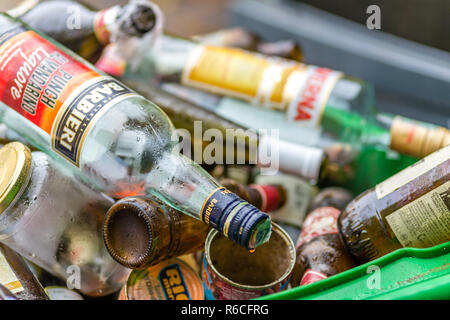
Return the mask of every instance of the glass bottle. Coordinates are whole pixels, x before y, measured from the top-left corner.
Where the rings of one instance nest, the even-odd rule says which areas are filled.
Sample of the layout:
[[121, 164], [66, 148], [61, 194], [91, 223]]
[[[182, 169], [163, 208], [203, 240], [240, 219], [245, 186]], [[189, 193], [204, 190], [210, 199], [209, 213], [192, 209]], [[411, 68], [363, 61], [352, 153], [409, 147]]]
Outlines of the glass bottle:
[[268, 185], [252, 184], [248, 185], [244, 185], [234, 180], [228, 178], [220, 179], [220, 183], [229, 190], [237, 194], [243, 199], [247, 201], [259, 209], [264, 212], [269, 212], [274, 211], [280, 208], [285, 204], [287, 195], [286, 191], [282, 185], [278, 184]]
[[[152, 194], [179, 210], [204, 221], [244, 247], [255, 248], [269, 239], [271, 229], [270, 218], [222, 187], [200, 167], [178, 152], [178, 137], [170, 120], [157, 106], [129, 89], [116, 80], [98, 72], [89, 64], [53, 41], [23, 25], [20, 21], [0, 13], [0, 37], [3, 41], [0, 51], [0, 60], [7, 61], [0, 75], [0, 85], [6, 93], [1, 97], [0, 120], [40, 149], [58, 159], [60, 163], [73, 164], [72, 169], [98, 189], [119, 198], [132, 195]], [[21, 48], [23, 55], [15, 55], [3, 49], [12, 45]], [[24, 67], [28, 72], [22, 73]]]
[[72, 176], [69, 171], [59, 166], [43, 152], [31, 152], [23, 145], [14, 141], [0, 149], [1, 176], [0, 189], [0, 242], [6, 245], [45, 270], [75, 286], [79, 286], [81, 292], [88, 295], [97, 296], [107, 295], [119, 289], [130, 271], [116, 263], [109, 255], [103, 243], [101, 231], [105, 213], [113, 203], [112, 199], [92, 189]]
[[0, 285], [5, 286], [7, 290], [11, 291], [11, 294], [22, 300], [48, 300], [48, 297], [40, 283], [31, 271], [22, 257], [18, 254], [3, 244], [0, 243]]
[[165, 260], [202, 249], [210, 227], [201, 222], [177, 211], [152, 198], [136, 197], [128, 197], [120, 200], [110, 208], [106, 216], [103, 228], [103, 235], [106, 247], [113, 258], [122, 265], [134, 269], [142, 269], [159, 263]]
[[309, 213], [303, 225], [301, 233], [297, 241], [297, 256], [291, 282], [292, 287], [313, 283], [352, 268], [357, 265], [345, 246], [342, 242], [339, 236], [337, 226], [337, 220], [340, 213], [338, 209], [331, 207], [321, 207]]
[[[268, 133], [261, 133], [227, 120], [207, 110], [203, 109], [196, 104], [185, 100], [154, 86], [131, 79], [125, 79], [124, 83], [158, 105], [170, 118], [177, 129], [185, 129], [189, 132], [193, 149], [193, 159], [198, 163], [212, 164], [202, 157], [206, 148], [219, 150], [223, 149], [222, 158], [217, 160], [227, 164], [256, 164], [260, 167], [270, 167], [271, 162], [264, 156], [270, 154], [271, 150], [278, 153], [277, 161], [279, 170], [303, 177], [307, 179], [317, 181], [323, 178], [327, 172], [327, 158], [322, 150], [288, 142], [288, 141], [271, 137]], [[205, 131], [215, 132], [220, 131], [223, 140], [205, 141]], [[234, 137], [231, 141], [227, 138], [230, 133]], [[214, 155], [214, 159], [219, 158]]]
[[339, 217], [338, 226], [341, 235], [350, 252], [360, 260], [364, 262], [375, 259], [402, 247], [412, 247], [421, 248], [430, 247], [450, 240], [450, 145], [437, 151], [377, 185], [377, 186], [361, 194], [353, 200]]
[[11, 10], [7, 12], [13, 16], [19, 18], [33, 28], [42, 32], [76, 52], [81, 56], [93, 62], [98, 58], [104, 45], [108, 44], [112, 40], [116, 41], [134, 38], [140, 39], [156, 26], [155, 10], [149, 2], [134, 1], [122, 6], [118, 5], [99, 11], [94, 11], [84, 5], [72, 0], [53, 0], [36, 2], [25, 10]]

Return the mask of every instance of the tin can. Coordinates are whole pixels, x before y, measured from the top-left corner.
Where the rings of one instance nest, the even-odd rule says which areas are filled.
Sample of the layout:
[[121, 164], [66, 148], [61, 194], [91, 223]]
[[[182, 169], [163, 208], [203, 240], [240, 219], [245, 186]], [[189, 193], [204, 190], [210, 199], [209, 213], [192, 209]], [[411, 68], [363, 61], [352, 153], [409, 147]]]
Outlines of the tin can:
[[141, 270], [134, 270], [131, 272], [127, 282], [119, 293], [118, 300], [204, 300], [204, 292], [201, 280], [195, 271], [186, 263], [179, 259], [170, 259], [149, 268]]
[[272, 234], [269, 241], [256, 249], [253, 253], [236, 244], [214, 230], [209, 233], [205, 245], [205, 251], [202, 269], [202, 275], [206, 299], [233, 300], [242, 300], [251, 299], [283, 290], [288, 286], [295, 262], [295, 245], [287, 233], [276, 223], [272, 223]]

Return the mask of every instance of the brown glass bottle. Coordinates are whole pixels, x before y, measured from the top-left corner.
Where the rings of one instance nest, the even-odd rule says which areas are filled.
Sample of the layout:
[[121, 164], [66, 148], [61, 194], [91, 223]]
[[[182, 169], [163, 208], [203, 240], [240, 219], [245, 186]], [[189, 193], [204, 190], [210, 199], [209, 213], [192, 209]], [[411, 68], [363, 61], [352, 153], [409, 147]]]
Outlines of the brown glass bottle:
[[109, 252], [116, 261], [125, 266], [132, 269], [143, 269], [168, 259], [199, 250], [203, 247], [208, 232], [209, 226], [196, 219], [192, 218], [169, 207], [154, 199], [142, 197], [128, 197], [120, 200], [113, 205], [107, 213], [103, 228], [103, 234], [106, 247]]
[[354, 198], [352, 194], [347, 190], [343, 188], [339, 187], [328, 187], [322, 189], [313, 199], [309, 208], [309, 211], [312, 211], [318, 208], [328, 206], [336, 208], [342, 211], [344, 210], [350, 201]]
[[25, 300], [49, 300], [42, 286], [31, 271], [23, 258], [18, 254], [4, 245], [0, 243], [0, 274], [1, 284], [14, 293], [18, 299]]
[[420, 248], [433, 246], [450, 240], [450, 145], [435, 152], [355, 198], [341, 215], [338, 221], [338, 227], [343, 240], [353, 255], [363, 262], [375, 259], [402, 247], [416, 247]]
[[338, 209], [331, 207], [323, 207], [317, 209], [310, 213], [305, 221], [299, 238], [297, 244], [297, 256], [291, 282], [292, 287], [312, 283], [352, 268], [356, 266], [354, 259], [340, 239], [337, 228], [337, 219], [340, 213]]
[[286, 200], [286, 192], [282, 185], [260, 185], [258, 184], [244, 185], [232, 179], [225, 178], [220, 180], [220, 182], [224, 187], [233, 192], [257, 208], [264, 212], [274, 211], [280, 208], [285, 204]]

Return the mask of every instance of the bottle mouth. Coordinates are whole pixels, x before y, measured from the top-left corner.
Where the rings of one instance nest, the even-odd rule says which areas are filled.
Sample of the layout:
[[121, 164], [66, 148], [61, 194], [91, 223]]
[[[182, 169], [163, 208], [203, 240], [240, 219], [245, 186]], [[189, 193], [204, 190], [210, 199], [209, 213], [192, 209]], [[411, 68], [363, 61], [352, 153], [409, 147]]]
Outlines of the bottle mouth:
[[146, 263], [151, 257], [151, 251], [153, 240], [152, 228], [145, 208], [133, 198], [133, 203], [129, 200], [121, 200], [112, 207], [107, 213], [103, 228], [103, 235], [105, 246], [112, 257], [120, 264], [132, 269], [140, 269], [145, 267]]

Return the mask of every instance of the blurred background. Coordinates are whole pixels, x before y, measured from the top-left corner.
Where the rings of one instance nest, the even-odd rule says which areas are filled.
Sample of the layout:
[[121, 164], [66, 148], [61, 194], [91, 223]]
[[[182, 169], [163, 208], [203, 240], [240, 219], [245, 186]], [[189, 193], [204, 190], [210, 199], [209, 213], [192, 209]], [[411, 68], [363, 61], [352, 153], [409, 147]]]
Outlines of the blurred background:
[[[372, 82], [376, 89], [377, 109], [407, 116], [449, 127], [450, 123], [450, 21], [450, 1], [445, 0], [284, 0], [155, 0], [166, 15], [166, 32], [186, 37], [210, 32], [232, 26], [243, 26], [266, 40], [294, 39], [301, 45], [305, 63], [323, 66], [343, 71], [348, 74]], [[366, 11], [368, 6], [374, 4], [380, 7], [381, 30], [369, 30], [365, 25], [370, 15]], [[125, 0], [80, 0], [85, 4], [97, 9], [128, 2]], [[19, 0], [1, 1], [0, 9], [5, 10], [17, 5]]]

